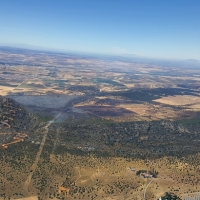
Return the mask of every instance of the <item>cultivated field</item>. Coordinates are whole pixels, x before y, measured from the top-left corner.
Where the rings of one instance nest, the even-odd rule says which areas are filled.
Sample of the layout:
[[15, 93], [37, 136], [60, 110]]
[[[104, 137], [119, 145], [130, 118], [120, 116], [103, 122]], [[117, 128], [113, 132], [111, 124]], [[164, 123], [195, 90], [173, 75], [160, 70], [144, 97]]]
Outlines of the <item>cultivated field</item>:
[[[200, 178], [200, 157], [199, 153], [200, 129], [200, 70], [196, 68], [190, 69], [154, 64], [140, 63], [130, 59], [98, 57], [33, 51], [5, 50], [0, 49], [0, 93], [1, 97], [0, 114], [0, 143], [8, 146], [1, 146], [0, 153], [0, 199], [23, 199], [27, 200], [46, 199], [120, 200], [122, 199], [139, 200], [146, 196], [147, 200], [156, 200], [166, 192], [172, 192], [182, 198], [187, 194], [199, 192]], [[159, 173], [156, 178], [144, 178], [140, 175], [135, 175], [139, 171]]]

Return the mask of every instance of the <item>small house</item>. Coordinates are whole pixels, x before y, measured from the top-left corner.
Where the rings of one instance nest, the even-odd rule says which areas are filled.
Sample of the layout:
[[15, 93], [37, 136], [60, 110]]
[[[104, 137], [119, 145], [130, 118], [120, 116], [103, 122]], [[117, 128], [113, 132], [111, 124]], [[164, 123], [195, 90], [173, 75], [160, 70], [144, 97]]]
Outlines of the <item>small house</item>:
[[144, 178], [152, 178], [152, 175], [151, 175], [147, 173], [141, 173], [140, 175]]

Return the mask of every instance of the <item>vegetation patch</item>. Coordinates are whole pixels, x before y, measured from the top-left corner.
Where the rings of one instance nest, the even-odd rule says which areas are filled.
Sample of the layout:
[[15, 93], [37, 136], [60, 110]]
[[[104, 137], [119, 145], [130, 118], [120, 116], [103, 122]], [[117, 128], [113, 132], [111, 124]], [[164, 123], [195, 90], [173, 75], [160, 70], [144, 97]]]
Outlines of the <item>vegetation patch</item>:
[[178, 196], [173, 193], [170, 193], [166, 192], [166, 194], [164, 196], [159, 198], [158, 200], [181, 200]]
[[[126, 91], [122, 91], [118, 92], [109, 93], [106, 95], [121, 96], [130, 99], [134, 101], [151, 101], [159, 98], [165, 96], [165, 97], [171, 95], [169, 96], [178, 95], [194, 95], [194, 93], [187, 89], [171, 88], [155, 88], [153, 89], [134, 89]], [[105, 95], [104, 93], [103, 95]]]
[[113, 79], [108, 79], [98, 78], [93, 80], [95, 81], [93, 82], [100, 83], [98, 84], [104, 83], [109, 84], [115, 86], [124, 86], [124, 85], [118, 82], [111, 80]]

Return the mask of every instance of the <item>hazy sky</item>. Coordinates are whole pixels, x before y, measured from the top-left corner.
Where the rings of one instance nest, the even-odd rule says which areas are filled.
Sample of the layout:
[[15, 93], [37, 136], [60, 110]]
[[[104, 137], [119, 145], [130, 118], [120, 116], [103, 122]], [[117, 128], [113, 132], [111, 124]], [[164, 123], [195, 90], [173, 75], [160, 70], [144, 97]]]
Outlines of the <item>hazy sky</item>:
[[99, 53], [134, 54], [141, 56], [161, 58], [200, 59], [200, 0], [0, 0], [0, 44], [24, 44], [65, 50], [90, 52]]

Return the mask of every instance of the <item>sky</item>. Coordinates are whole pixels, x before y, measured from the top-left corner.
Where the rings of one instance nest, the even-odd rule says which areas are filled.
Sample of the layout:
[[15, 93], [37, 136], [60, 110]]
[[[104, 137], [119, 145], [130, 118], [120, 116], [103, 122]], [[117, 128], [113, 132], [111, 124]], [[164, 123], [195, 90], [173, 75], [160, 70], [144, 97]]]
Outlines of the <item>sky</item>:
[[28, 45], [60, 50], [107, 54], [132, 54], [143, 57], [156, 58], [183, 59], [195, 59], [200, 60], [200, 0], [0, 0], [0, 45]]

